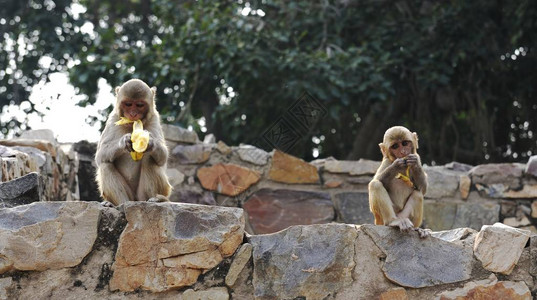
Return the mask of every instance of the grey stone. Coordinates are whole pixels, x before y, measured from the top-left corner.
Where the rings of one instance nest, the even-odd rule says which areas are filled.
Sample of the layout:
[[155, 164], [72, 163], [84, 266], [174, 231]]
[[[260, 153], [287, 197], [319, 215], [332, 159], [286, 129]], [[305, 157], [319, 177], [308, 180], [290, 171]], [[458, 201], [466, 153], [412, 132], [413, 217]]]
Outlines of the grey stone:
[[43, 193], [43, 184], [40, 174], [33, 172], [19, 178], [6, 182], [0, 183], [0, 207], [7, 208], [31, 203], [40, 201]]
[[443, 167], [438, 167], [424, 167], [424, 171], [425, 171], [428, 177], [428, 184], [427, 191], [424, 197], [431, 199], [437, 199], [455, 196], [458, 192], [459, 178], [458, 174]]
[[353, 280], [352, 273], [355, 266], [354, 257], [355, 252], [354, 243], [358, 233], [354, 226], [342, 224], [324, 224], [326, 225], [294, 226], [280, 232], [268, 235], [259, 235], [251, 236], [249, 240], [253, 247], [254, 271], [254, 277], [253, 281], [256, 299], [293, 299], [300, 297], [307, 299], [324, 299], [351, 284]]
[[495, 184], [501, 184], [512, 190], [519, 190], [522, 186], [522, 176], [525, 166], [524, 164], [514, 163], [504, 163], [500, 164], [488, 164], [476, 166], [469, 171], [473, 184], [480, 184], [486, 186], [491, 186]]
[[212, 146], [205, 144], [197, 144], [193, 145], [178, 145], [171, 151], [170, 156], [170, 160], [172, 164], [198, 164], [203, 163], [209, 160], [212, 150]]
[[453, 229], [455, 228], [468, 227], [479, 231], [483, 225], [492, 224], [499, 221], [500, 205], [495, 203], [466, 203], [462, 202], [434, 201], [425, 201], [424, 210], [424, 220], [427, 228], [429, 228], [435, 231]]
[[212, 192], [205, 191], [201, 192], [194, 191], [181, 189], [173, 190], [170, 196], [170, 201], [174, 202], [187, 203], [197, 204], [210, 205], [216, 205], [216, 201]]
[[335, 202], [336, 210], [340, 219], [343, 223], [354, 224], [374, 224], [374, 217], [369, 208], [369, 200], [367, 192], [345, 192], [343, 193], [339, 193], [335, 195]]
[[225, 278], [225, 282], [227, 286], [232, 287], [234, 286], [241, 272], [244, 268], [252, 256], [252, 251], [253, 247], [250, 243], [244, 243], [234, 256], [228, 272]]
[[205, 135], [203, 142], [203, 143], [210, 144], [214, 144], [216, 143], [216, 139], [214, 135], [215, 134], [210, 133], [210, 134]]
[[445, 166], [447, 169], [459, 172], [466, 172], [470, 171], [473, 167], [472, 165], [456, 162], [452, 162], [445, 165]]
[[531, 156], [527, 163], [525, 168], [524, 173], [529, 175], [533, 177], [537, 177], [537, 155], [533, 155], [535, 156]]
[[178, 126], [167, 124], [162, 124], [162, 128], [165, 139], [169, 141], [176, 142], [194, 144], [198, 143], [199, 139], [196, 133], [180, 127]]
[[267, 164], [270, 154], [263, 150], [250, 145], [241, 145], [237, 150], [238, 153], [241, 160], [252, 163], [253, 164], [262, 166]]
[[50, 142], [54, 144], [57, 143], [55, 136], [52, 130], [48, 129], [40, 129], [36, 130], [33, 130], [23, 131], [20, 136], [19, 138], [21, 139], [36, 140], [44, 140]]
[[382, 249], [386, 254], [385, 264], [382, 268], [385, 275], [388, 279], [404, 287], [419, 288], [464, 281], [471, 278], [472, 269], [476, 263], [471, 249], [434, 238], [419, 239], [418, 232], [402, 233], [397, 229], [385, 226], [363, 225], [360, 228], [374, 240], [376, 245]]
[[459, 240], [465, 239], [469, 236], [477, 233], [477, 231], [473, 229], [469, 228], [457, 228], [455, 229], [443, 231], [434, 232], [433, 231], [432, 236], [440, 239], [445, 241], [452, 242], [461, 241]]
[[324, 167], [325, 171], [332, 173], [346, 173], [350, 175], [374, 175], [380, 166], [380, 162], [362, 159], [356, 161], [332, 160], [328, 160], [324, 161]]
[[533, 234], [530, 238], [530, 270], [529, 272], [532, 276], [537, 277], [537, 235]]

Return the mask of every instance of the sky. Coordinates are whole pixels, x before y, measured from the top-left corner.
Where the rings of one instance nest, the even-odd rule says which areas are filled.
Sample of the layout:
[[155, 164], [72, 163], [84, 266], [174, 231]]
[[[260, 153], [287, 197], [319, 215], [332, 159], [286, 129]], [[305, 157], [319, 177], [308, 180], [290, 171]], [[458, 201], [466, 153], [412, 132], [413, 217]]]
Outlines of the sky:
[[[49, 76], [51, 82], [45, 83], [40, 83], [33, 87], [29, 100], [36, 105], [37, 110], [42, 112], [46, 115], [42, 118], [35, 114], [28, 115], [28, 126], [34, 129], [51, 129], [59, 142], [63, 143], [76, 142], [83, 140], [87, 140], [91, 142], [97, 142], [100, 137], [100, 121], [93, 125], [87, 124], [86, 119], [90, 116], [97, 116], [101, 121], [105, 118], [99, 114], [99, 110], [103, 110], [115, 101], [111, 88], [104, 79], [100, 79], [98, 83], [99, 91], [95, 105], [84, 107], [80, 107], [75, 104], [84, 97], [76, 94], [75, 89], [68, 81], [67, 73], [54, 73]], [[4, 122], [9, 122], [12, 118], [16, 118], [21, 121], [25, 120], [26, 114], [23, 110], [31, 105], [27, 102], [23, 102], [20, 107], [12, 105], [5, 107], [0, 115], [0, 119]]]

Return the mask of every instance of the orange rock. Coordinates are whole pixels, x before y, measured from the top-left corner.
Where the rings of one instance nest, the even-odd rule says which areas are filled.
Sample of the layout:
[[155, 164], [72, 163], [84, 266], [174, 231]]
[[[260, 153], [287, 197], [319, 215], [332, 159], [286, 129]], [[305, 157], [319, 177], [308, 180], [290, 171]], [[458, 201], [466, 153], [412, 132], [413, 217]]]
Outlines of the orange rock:
[[218, 164], [211, 167], [206, 167], [200, 168], [197, 172], [197, 176], [200, 181], [202, 186], [206, 189], [218, 192], [218, 193], [230, 196], [235, 196], [241, 193], [252, 185], [258, 182], [260, 178], [260, 174], [256, 171], [233, 164]]
[[395, 288], [381, 294], [379, 298], [379, 300], [407, 300], [409, 299], [406, 291], [404, 288]]
[[327, 188], [336, 188], [341, 186], [343, 182], [339, 181], [327, 181], [329, 182], [325, 182], [324, 187]]
[[279, 182], [293, 184], [314, 184], [319, 182], [319, 176], [316, 167], [308, 163], [303, 160], [287, 154], [278, 150], [275, 150], [272, 161], [272, 165], [269, 174], [269, 179]]

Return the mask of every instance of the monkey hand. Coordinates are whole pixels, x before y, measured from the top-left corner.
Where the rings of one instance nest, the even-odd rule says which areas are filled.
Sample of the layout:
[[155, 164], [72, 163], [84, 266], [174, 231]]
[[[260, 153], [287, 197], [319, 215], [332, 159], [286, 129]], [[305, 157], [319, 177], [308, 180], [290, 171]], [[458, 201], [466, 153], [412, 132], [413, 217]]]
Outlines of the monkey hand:
[[144, 152], [144, 153], [148, 153], [154, 150], [155, 146], [154, 140], [151, 133], [149, 133], [149, 137], [147, 147], [145, 151]]
[[415, 231], [417, 231], [421, 239], [426, 238], [430, 236], [432, 231], [429, 229], [424, 229], [417, 227], [419, 228], [414, 228]]
[[389, 223], [388, 225], [393, 227], [397, 227], [401, 230], [399, 231], [407, 232], [414, 228], [414, 227], [413, 223], [408, 219], [410, 218], [398, 218]]
[[127, 133], [121, 138], [119, 143], [119, 147], [125, 149], [125, 151], [129, 152], [129, 153], [134, 151], [133, 148], [133, 144], [131, 140], [131, 133]]
[[415, 168], [415, 167], [420, 165], [419, 157], [415, 154], [410, 154], [403, 158], [407, 161], [406, 162], [407, 165], [412, 167]]

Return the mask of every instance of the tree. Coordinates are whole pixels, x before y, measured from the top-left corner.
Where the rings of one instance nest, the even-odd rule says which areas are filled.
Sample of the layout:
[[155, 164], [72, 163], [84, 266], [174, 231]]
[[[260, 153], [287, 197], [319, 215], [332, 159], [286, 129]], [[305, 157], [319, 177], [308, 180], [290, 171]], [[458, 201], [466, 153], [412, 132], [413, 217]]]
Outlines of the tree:
[[[39, 44], [55, 46], [41, 49], [37, 56], [46, 55], [54, 58], [53, 66], [60, 69], [71, 63], [69, 70], [72, 83], [89, 97], [83, 104], [94, 103], [98, 78], [104, 78], [113, 86], [134, 77], [139, 77], [158, 87], [158, 106], [166, 122], [194, 127], [199, 133], [210, 132], [230, 144], [249, 143], [268, 148], [283, 145], [269, 137], [272, 129], [286, 127], [288, 142], [285, 150], [306, 159], [314, 159], [313, 148], [323, 157], [332, 155], [340, 159], [380, 158], [378, 143], [389, 126], [400, 124], [418, 132], [422, 156], [425, 162], [444, 163], [454, 160], [474, 164], [490, 161], [510, 161], [525, 160], [537, 151], [535, 134], [537, 106], [534, 101], [537, 76], [531, 73], [537, 66], [534, 45], [536, 32], [537, 3], [527, 0], [510, 3], [483, 1], [352, 1], [209, 1], [129, 0], [117, 1], [80, 1], [88, 9], [77, 19], [70, 11], [71, 2], [56, 3], [62, 30], [51, 30], [49, 25], [39, 29], [50, 33], [38, 35]], [[308, 108], [296, 106], [303, 95], [309, 95], [319, 110], [313, 122], [301, 122], [295, 117]], [[38, 27], [30, 16], [47, 15], [43, 10], [31, 10], [28, 5], [12, 7], [21, 15], [21, 22], [32, 28]], [[23, 74], [32, 74], [40, 66], [24, 62]], [[15, 41], [20, 32], [14, 27], [6, 31]], [[90, 32], [77, 29], [92, 24], [95, 31]], [[1, 88], [9, 85], [0, 72]], [[12, 100], [1, 97], [1, 106]], [[6, 13], [2, 7], [2, 18], [9, 20]], [[5, 95], [15, 95], [10, 89]]]

